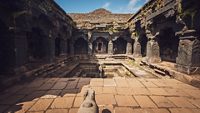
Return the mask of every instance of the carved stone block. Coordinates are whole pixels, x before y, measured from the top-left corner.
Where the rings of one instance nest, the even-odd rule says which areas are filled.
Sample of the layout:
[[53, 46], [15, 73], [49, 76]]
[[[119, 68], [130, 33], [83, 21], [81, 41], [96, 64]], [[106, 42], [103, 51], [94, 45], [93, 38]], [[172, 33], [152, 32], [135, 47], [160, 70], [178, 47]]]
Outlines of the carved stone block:
[[177, 70], [185, 73], [190, 74], [200, 73], [200, 40], [198, 39], [193, 40], [189, 39], [182, 39], [184, 40], [180, 40], [179, 44], [178, 53], [178, 57], [176, 59], [177, 66]]
[[85, 98], [78, 111], [78, 113], [99, 113], [98, 107], [95, 100], [95, 91], [91, 89], [90, 88], [87, 92], [86, 90], [85, 96], [84, 94]]
[[150, 40], [149, 42], [148, 40], [147, 47], [147, 54], [146, 58], [147, 62], [154, 63], [160, 62], [161, 61], [160, 54], [160, 49], [158, 43], [154, 40]]

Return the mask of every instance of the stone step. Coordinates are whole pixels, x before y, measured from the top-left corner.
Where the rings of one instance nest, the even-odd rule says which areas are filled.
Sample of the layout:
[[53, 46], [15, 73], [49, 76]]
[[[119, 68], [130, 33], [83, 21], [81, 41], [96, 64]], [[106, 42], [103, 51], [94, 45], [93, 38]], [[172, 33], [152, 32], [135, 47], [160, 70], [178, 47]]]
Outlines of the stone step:
[[166, 73], [165, 72], [158, 69], [153, 69], [155, 72], [163, 76], [166, 76]]

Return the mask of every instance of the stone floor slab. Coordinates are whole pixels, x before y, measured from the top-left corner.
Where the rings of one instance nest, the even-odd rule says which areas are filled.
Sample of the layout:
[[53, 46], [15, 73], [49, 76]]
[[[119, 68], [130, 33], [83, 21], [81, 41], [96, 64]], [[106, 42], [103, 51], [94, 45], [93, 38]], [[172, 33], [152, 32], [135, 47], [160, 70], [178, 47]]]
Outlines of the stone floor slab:
[[170, 113], [200, 113], [200, 109], [194, 109], [180, 108], [173, 108], [169, 109], [170, 111]]
[[117, 90], [117, 94], [122, 95], [132, 95], [133, 93], [131, 88], [121, 87], [117, 87], [116, 90]]
[[113, 113], [133, 113], [133, 108], [127, 107], [116, 107], [114, 111], [116, 111]]
[[127, 96], [119, 95], [115, 95], [115, 98], [118, 106], [125, 107], [123, 106], [130, 107], [128, 106], [133, 107], [139, 107], [139, 106], [135, 100], [132, 96]]
[[188, 108], [197, 108], [195, 106], [190, 103], [187, 99], [188, 98], [180, 97], [167, 97], [170, 101], [174, 103], [177, 107]]
[[103, 87], [104, 86], [105, 87], [109, 87], [107, 86], [112, 87], [116, 86], [116, 84], [114, 80], [115, 79], [104, 79]]
[[136, 88], [132, 88], [132, 91], [133, 95], [150, 95], [151, 94], [149, 90], [146, 88], [142, 88], [134, 87]]
[[80, 96], [82, 97], [76, 97], [74, 102], [73, 107], [80, 107], [80, 106], [82, 103], [84, 99], [84, 97]]
[[101, 95], [96, 95], [96, 101], [98, 105], [105, 105], [103, 106], [108, 105], [116, 105], [116, 102], [113, 94], [99, 94]]
[[47, 109], [51, 104], [53, 101], [53, 99], [40, 99], [28, 110], [31, 111], [35, 112], [38, 111], [43, 111], [47, 110]]
[[59, 82], [55, 84], [51, 89], [57, 90], [61, 89], [60, 90], [64, 89], [67, 85], [67, 83], [65, 82]]
[[116, 94], [117, 92], [115, 87], [103, 87], [103, 92], [101, 93], [108, 94]]
[[44, 113], [68, 113], [69, 110], [67, 109], [49, 109]]
[[142, 109], [143, 108], [157, 108], [153, 101], [147, 96], [134, 96], [134, 97]]
[[62, 97], [64, 98], [60, 97], [58, 98], [56, 98], [50, 107], [50, 108], [55, 109], [60, 109], [71, 108], [73, 104], [74, 100], [74, 97]]
[[174, 104], [165, 97], [163, 96], [150, 96], [151, 99], [155, 102], [158, 107], [165, 108], [169, 108], [176, 107]]

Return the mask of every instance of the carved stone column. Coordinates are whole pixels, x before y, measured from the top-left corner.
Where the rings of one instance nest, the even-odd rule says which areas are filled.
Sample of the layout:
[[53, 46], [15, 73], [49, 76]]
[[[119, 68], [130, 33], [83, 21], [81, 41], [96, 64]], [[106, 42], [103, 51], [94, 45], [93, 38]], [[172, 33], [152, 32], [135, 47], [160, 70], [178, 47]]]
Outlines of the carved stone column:
[[113, 43], [111, 39], [108, 44], [108, 54], [113, 54]]
[[127, 43], [126, 54], [132, 54], [132, 43], [130, 42]]
[[157, 34], [153, 36], [152, 34], [147, 34], [147, 36], [149, 40], [147, 43], [147, 54], [146, 58], [147, 62], [152, 63], [156, 63], [161, 61], [160, 54], [160, 49], [158, 43], [156, 39], [156, 36], [160, 33], [155, 33]]
[[138, 41], [137, 38], [134, 43], [134, 51], [133, 56], [136, 57], [141, 57], [142, 56], [141, 51], [141, 45]]
[[177, 35], [180, 37], [180, 38], [178, 50], [178, 58], [177, 56], [176, 61], [177, 65], [176, 66], [178, 71], [183, 72], [189, 74], [199, 74], [200, 72], [200, 39], [195, 36], [194, 33], [196, 31], [192, 30], [189, 30], [187, 31], [183, 33], [183, 32]]
[[92, 49], [92, 43], [90, 41], [88, 44], [88, 55], [92, 55], [92, 51], [93, 47]]

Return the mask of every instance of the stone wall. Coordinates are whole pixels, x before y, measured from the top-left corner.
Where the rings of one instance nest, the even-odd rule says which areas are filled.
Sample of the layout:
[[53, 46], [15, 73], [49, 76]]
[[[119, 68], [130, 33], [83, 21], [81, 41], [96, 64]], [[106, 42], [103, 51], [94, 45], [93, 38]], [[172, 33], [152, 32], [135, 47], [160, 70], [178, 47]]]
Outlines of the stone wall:
[[52, 0], [32, 0], [28, 1], [24, 0], [1, 0], [0, 3], [0, 47], [0, 75], [11, 75], [20, 73], [25, 71], [30, 70], [42, 64], [52, 62], [57, 57], [61, 55], [67, 55], [67, 39], [71, 39], [73, 29], [75, 28], [75, 24], [71, 18]]
[[[131, 35], [132, 33], [132, 38], [136, 40], [135, 42], [138, 48], [133, 48], [137, 55], [140, 48], [140, 42], [137, 41], [145, 40], [144, 36], [148, 38], [148, 42], [146, 44], [146, 55], [145, 60], [150, 63], [156, 63], [161, 61], [165, 61], [176, 62], [175, 66], [177, 70], [185, 73], [190, 74], [200, 73], [200, 63], [197, 57], [200, 53], [196, 51], [200, 50], [199, 45], [200, 29], [199, 31], [200, 26], [199, 22], [196, 21], [200, 19], [200, 10], [199, 3], [195, 0], [188, 1], [186, 0], [149, 0], [140, 10], [129, 19], [128, 24]], [[143, 47], [145, 45], [141, 46], [143, 48]]]

